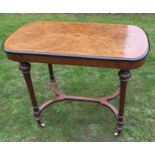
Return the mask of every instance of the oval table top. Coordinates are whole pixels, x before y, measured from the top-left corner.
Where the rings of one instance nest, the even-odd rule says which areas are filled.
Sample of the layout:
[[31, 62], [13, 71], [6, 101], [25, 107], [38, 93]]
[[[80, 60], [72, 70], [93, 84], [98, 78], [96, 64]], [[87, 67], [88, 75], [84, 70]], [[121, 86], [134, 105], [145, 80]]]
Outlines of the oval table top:
[[18, 54], [46, 55], [53, 56], [79, 57], [86, 58], [105, 59], [116, 60], [114, 59], [121, 60], [125, 60], [134, 61], [142, 59], [147, 55], [149, 48], [148, 38], [143, 30], [136, 26], [131, 25], [111, 24], [87, 23], [64, 22], [42, 21], [37, 21], [25, 25], [18, 29], [5, 40], [3, 48], [6, 52]]

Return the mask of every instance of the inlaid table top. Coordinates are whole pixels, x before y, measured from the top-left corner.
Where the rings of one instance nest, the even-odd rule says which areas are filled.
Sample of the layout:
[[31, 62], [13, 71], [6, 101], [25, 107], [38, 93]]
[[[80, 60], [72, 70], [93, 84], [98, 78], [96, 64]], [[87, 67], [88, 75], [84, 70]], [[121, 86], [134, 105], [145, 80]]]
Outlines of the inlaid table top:
[[69, 58], [78, 58], [102, 60], [108, 60], [131, 61], [137, 61], [141, 60], [145, 58], [148, 52], [149, 48], [148, 38], [143, 30], [136, 26], [131, 25], [111, 24], [87, 23], [64, 22], [42, 21], [37, 21], [25, 25], [20, 28], [10, 35], [5, 41], [3, 45], [3, 48], [7, 53], [17, 55], [41, 56], [45, 56]]

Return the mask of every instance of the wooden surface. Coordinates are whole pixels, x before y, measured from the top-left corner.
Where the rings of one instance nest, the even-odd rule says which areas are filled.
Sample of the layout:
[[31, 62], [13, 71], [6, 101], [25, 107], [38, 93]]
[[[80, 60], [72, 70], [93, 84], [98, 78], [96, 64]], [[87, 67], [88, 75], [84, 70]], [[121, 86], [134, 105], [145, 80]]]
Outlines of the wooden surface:
[[86, 23], [61, 22], [51, 22], [40, 21], [36, 22], [33, 22], [25, 25], [20, 28], [6, 39], [3, 46], [4, 50], [9, 53], [15, 54], [42, 55], [70, 57], [84, 58], [88, 58], [116, 60], [128, 60], [135, 61], [143, 59], [147, 55], [149, 47], [148, 40], [146, 35], [143, 30], [135, 26], [129, 25], [108, 24]]

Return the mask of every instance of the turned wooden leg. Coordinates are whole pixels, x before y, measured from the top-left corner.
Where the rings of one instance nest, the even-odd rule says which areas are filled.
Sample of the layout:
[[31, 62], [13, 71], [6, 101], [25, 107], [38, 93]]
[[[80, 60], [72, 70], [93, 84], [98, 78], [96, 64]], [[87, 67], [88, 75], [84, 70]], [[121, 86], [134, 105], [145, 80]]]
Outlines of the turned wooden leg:
[[55, 81], [54, 75], [53, 68], [52, 64], [48, 64], [48, 67], [50, 79], [51, 81]]
[[120, 134], [123, 129], [124, 125], [124, 111], [125, 103], [126, 91], [128, 79], [132, 76], [131, 75], [130, 71], [126, 70], [120, 70], [118, 74], [120, 79], [120, 94], [119, 107], [119, 111], [117, 121], [117, 133], [114, 135], [116, 135]]
[[30, 73], [30, 69], [31, 67], [29, 63], [20, 63], [19, 69], [19, 71], [20, 69], [23, 74], [25, 81], [26, 82], [29, 94], [29, 95], [31, 99], [32, 104], [34, 113], [34, 117], [37, 122], [39, 126], [43, 127], [44, 125], [45, 124], [41, 123], [41, 120], [39, 110], [36, 99], [33, 87]]

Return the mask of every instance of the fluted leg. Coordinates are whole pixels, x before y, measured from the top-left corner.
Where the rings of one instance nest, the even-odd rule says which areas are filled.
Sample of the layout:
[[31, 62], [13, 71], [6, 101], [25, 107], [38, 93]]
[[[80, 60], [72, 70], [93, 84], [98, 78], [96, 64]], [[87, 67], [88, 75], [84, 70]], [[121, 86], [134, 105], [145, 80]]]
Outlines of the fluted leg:
[[23, 74], [28, 90], [29, 94], [31, 100], [34, 113], [34, 117], [37, 122], [39, 126], [43, 127], [44, 125], [45, 124], [41, 123], [41, 119], [40, 117], [39, 110], [36, 99], [33, 87], [30, 73], [30, 69], [31, 67], [29, 63], [20, 63], [19, 69], [20, 69]]
[[119, 107], [119, 111], [117, 121], [117, 133], [114, 135], [120, 134], [123, 129], [124, 125], [124, 111], [125, 103], [126, 91], [128, 79], [132, 76], [131, 75], [130, 71], [126, 70], [120, 70], [118, 74], [118, 75], [120, 79], [120, 96]]

